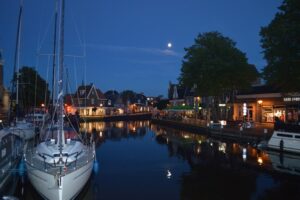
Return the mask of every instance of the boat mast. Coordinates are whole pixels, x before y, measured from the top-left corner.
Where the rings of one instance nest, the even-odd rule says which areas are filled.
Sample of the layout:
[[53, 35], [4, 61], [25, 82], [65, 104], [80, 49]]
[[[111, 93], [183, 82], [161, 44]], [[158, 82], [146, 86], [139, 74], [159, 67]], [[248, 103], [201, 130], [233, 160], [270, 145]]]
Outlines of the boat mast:
[[60, 155], [62, 155], [62, 150], [65, 143], [64, 132], [63, 128], [64, 124], [64, 109], [63, 102], [64, 98], [63, 87], [63, 78], [64, 52], [64, 19], [65, 1], [63, 0], [61, 0], [61, 10], [60, 15], [61, 13], [60, 20], [60, 31], [59, 38], [60, 36], [59, 51], [59, 81], [58, 86], [59, 84], [58, 103], [58, 115], [59, 135], [59, 143]]
[[[54, 33], [53, 50], [53, 61], [52, 78], [52, 105], [51, 109], [53, 109], [55, 104], [55, 96], [54, 96], [56, 91], [55, 88], [55, 84], [56, 86], [55, 81], [56, 81], [55, 77], [56, 61], [56, 46], [57, 40], [56, 42], [57, 38], [56, 40], [57, 32], [57, 26], [58, 10], [58, 0], [56, 0], [55, 7], [55, 16]], [[55, 113], [51, 112], [52, 115]]]
[[22, 22], [23, 4], [23, 0], [20, 0], [20, 4], [18, 20], [17, 32], [16, 45], [14, 59], [14, 68], [13, 72], [15, 76], [16, 73], [16, 82], [14, 79], [12, 82], [11, 94], [10, 103], [9, 119], [7, 120], [11, 121], [12, 113], [12, 96], [15, 91], [16, 93], [16, 99], [15, 106], [16, 114], [15, 112], [16, 117], [16, 121], [19, 114], [19, 68], [20, 50], [21, 31], [22, 26]]

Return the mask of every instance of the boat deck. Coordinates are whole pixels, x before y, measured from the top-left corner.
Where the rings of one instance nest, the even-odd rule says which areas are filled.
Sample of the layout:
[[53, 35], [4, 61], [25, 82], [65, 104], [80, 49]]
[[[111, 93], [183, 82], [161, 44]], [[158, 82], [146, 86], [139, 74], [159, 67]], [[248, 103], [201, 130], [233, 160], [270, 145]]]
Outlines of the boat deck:
[[62, 174], [66, 174], [64, 175], [71, 173], [77, 169], [82, 167], [87, 164], [85, 163], [92, 162], [93, 162], [95, 156], [93, 148], [94, 149], [92, 145], [88, 145], [90, 146], [86, 146], [76, 160], [73, 160], [69, 162], [55, 163], [56, 162], [50, 163], [45, 161], [42, 156], [36, 153], [37, 149], [36, 147], [28, 148], [24, 154], [26, 163], [32, 167], [32, 169], [34, 169], [41, 170], [53, 175]]

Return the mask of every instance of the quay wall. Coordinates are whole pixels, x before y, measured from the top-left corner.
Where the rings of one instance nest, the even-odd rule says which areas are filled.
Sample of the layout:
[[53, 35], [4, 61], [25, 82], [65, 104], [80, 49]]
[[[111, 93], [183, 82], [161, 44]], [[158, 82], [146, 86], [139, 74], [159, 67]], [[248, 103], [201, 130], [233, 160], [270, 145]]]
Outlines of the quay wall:
[[220, 139], [224, 139], [237, 142], [256, 144], [263, 140], [265, 140], [271, 137], [273, 131], [273, 127], [269, 125], [257, 125], [257, 127], [246, 129], [240, 129], [240, 127], [228, 127], [224, 126], [224, 128], [216, 127], [211, 128], [199, 123], [198, 124], [181, 121], [162, 119], [151, 118], [151, 123], [164, 126], [170, 128], [172, 128], [199, 134], [207, 135], [213, 138]]

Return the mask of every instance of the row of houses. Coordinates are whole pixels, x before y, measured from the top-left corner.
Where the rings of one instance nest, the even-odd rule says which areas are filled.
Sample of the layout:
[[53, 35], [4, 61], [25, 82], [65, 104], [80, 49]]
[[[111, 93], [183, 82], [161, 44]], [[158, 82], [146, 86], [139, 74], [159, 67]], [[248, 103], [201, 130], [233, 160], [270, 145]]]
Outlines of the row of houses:
[[78, 87], [74, 94], [67, 94], [65, 97], [65, 104], [67, 112], [71, 113], [77, 111], [79, 112], [80, 116], [93, 116], [116, 115], [132, 113], [150, 112], [151, 110], [150, 106], [148, 106], [148, 102], [146, 96], [142, 94], [136, 94], [131, 98], [125, 98], [116, 91], [112, 90], [108, 91], [104, 93], [99, 89], [92, 83], [88, 85], [82, 85]]
[[[237, 91], [233, 94], [229, 95], [225, 95], [219, 99], [217, 106], [219, 120], [245, 120], [249, 121], [273, 123], [276, 116], [283, 121], [293, 123], [298, 123], [300, 120], [300, 93], [283, 93], [272, 87], [261, 84], [257, 85], [253, 85], [249, 90], [241, 91]], [[168, 91], [169, 101], [170, 103], [167, 110], [179, 110], [184, 116], [197, 117], [206, 120], [211, 120], [211, 106], [214, 102], [214, 99], [210, 97], [204, 97], [196, 96], [195, 89], [189, 89], [170, 82]]]

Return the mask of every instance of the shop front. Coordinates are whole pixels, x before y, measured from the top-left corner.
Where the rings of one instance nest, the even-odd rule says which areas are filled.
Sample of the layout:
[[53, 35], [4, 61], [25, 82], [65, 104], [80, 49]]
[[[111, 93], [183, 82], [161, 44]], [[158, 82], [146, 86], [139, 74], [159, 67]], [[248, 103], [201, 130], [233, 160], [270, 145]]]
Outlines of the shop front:
[[[248, 94], [236, 95], [236, 102], [234, 106], [234, 119], [239, 120], [243, 120], [264, 123], [273, 123], [276, 115], [278, 117], [284, 121], [285, 120], [286, 110], [281, 93], [271, 93], [265, 92], [267, 93], [252, 93]], [[246, 109], [245, 107], [246, 104]]]
[[299, 123], [300, 121], [300, 94], [295, 94], [297, 95], [288, 95], [283, 97], [283, 101], [285, 102], [286, 106], [286, 121], [290, 123]]
[[[267, 93], [265, 94], [257, 94], [241, 95], [237, 95], [236, 100], [234, 107], [234, 119], [239, 120], [244, 120], [265, 123], [274, 123], [276, 117], [280, 119], [281, 121], [289, 123], [300, 123], [300, 96], [285, 96], [280, 93], [273, 93], [269, 94]], [[246, 104], [246, 112], [244, 111], [245, 107]]]

